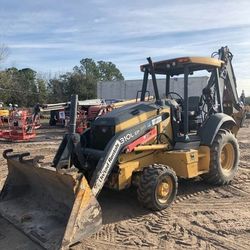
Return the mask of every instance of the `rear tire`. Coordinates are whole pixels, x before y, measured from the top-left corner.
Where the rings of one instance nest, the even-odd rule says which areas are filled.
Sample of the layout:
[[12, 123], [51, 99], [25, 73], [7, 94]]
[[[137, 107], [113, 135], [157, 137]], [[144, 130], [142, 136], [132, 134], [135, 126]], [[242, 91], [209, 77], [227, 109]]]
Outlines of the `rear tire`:
[[239, 156], [239, 146], [237, 140], [234, 135], [230, 132], [226, 130], [220, 130], [217, 134], [212, 145], [210, 149], [210, 165], [209, 172], [203, 175], [202, 178], [207, 182], [216, 185], [224, 185], [229, 183], [234, 177], [236, 173], [238, 168]]
[[160, 210], [164, 209], [170, 205], [174, 200], [176, 196], [178, 184], [177, 177], [175, 173], [172, 169], [167, 166], [155, 164], [144, 168], [138, 185], [137, 194], [139, 202], [145, 207], [152, 210]]

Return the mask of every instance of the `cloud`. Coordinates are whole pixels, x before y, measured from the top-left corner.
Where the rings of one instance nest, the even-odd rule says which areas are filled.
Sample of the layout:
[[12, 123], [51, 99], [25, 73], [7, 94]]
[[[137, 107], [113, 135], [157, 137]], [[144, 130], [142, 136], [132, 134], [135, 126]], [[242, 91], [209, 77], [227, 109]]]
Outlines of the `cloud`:
[[36, 43], [22, 43], [18, 44], [9, 44], [8, 48], [9, 47], [11, 49], [28, 49], [26, 48], [31, 49], [54, 49], [65, 48], [66, 45], [67, 47], [67, 44], [57, 43], [44, 44], [40, 43], [42, 44]]
[[102, 17], [103, 18], [96, 18], [94, 19], [94, 23], [96, 23], [96, 24], [104, 22], [106, 19]]
[[115, 62], [127, 79], [140, 78], [139, 65], [145, 63], [145, 57], [150, 56], [156, 60], [185, 55], [195, 55], [208, 56], [221, 46], [228, 45], [234, 55], [234, 65], [237, 78], [241, 86], [245, 87], [250, 78], [248, 71], [250, 64], [249, 58], [250, 52], [250, 2], [246, 0], [230, 1], [219, 0], [215, 1], [204, 0], [198, 1], [192, 0], [188, 1], [180, 0], [173, 1], [147, 0], [142, 1], [136, 0], [99, 0], [88, 1], [75, 0], [75, 2], [54, 0], [34, 1], [26, 0], [20, 1], [16, 0], [10, 1], [2, 0], [0, 14], [1, 21], [0, 25], [1, 31], [0, 42], [8, 45], [11, 53], [5, 67], [14, 63], [18, 67], [34, 67], [38, 71], [55, 71], [71, 70], [83, 57], [90, 57], [96, 60], [105, 60]]

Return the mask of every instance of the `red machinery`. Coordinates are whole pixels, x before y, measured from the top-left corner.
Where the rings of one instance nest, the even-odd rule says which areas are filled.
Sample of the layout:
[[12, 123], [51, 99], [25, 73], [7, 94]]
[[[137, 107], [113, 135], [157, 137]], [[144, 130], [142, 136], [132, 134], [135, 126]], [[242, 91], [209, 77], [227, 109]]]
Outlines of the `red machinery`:
[[35, 137], [36, 136], [35, 129], [35, 122], [33, 122], [32, 115], [29, 114], [27, 110], [18, 110], [16, 111], [12, 111], [9, 118], [9, 129], [7, 129], [0, 131], [0, 138], [7, 140], [14, 141], [26, 141], [31, 139]]
[[78, 111], [77, 115], [76, 126], [76, 132], [80, 134], [82, 134], [84, 131], [88, 126], [88, 120], [87, 111], [81, 110], [82, 111]]
[[86, 128], [90, 127], [90, 123], [99, 117], [113, 110], [113, 107], [110, 105], [103, 104], [101, 105], [85, 106], [85, 109], [81, 110], [78, 111], [76, 123], [76, 132], [80, 134], [82, 134]]

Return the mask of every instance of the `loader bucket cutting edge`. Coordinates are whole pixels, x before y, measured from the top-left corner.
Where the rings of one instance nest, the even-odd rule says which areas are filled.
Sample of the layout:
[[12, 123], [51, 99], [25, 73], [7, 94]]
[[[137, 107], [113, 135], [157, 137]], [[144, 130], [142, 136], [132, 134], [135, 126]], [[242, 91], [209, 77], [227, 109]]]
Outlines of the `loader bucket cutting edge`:
[[21, 160], [16, 156], [7, 158], [8, 168], [8, 175], [0, 196], [0, 212], [2, 216], [8, 220], [27, 235], [46, 249], [64, 249], [77, 242], [78, 242], [94, 233], [100, 229], [102, 225], [101, 207], [92, 192], [85, 177], [77, 173], [77, 171], [66, 171], [62, 174], [51, 167], [40, 167], [31, 160]]

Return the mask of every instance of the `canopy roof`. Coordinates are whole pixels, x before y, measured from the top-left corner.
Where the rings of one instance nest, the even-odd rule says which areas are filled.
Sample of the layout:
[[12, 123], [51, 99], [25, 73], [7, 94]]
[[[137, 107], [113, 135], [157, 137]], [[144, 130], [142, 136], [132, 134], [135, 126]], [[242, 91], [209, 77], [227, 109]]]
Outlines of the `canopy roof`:
[[[216, 67], [221, 67], [224, 62], [220, 60], [215, 58], [205, 57], [179, 57], [181, 58], [177, 58], [166, 60], [155, 62], [153, 63], [154, 69], [156, 74], [164, 74], [164, 75], [168, 74], [172, 76], [175, 75], [183, 74], [185, 66], [189, 66], [189, 71], [192, 72], [200, 70], [206, 70], [210, 71]], [[150, 72], [150, 66], [149, 64], [145, 64], [140, 66], [141, 71], [145, 72], [146, 67]]]

